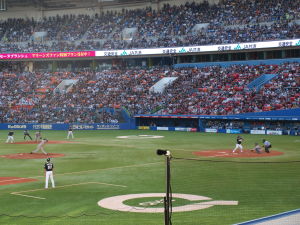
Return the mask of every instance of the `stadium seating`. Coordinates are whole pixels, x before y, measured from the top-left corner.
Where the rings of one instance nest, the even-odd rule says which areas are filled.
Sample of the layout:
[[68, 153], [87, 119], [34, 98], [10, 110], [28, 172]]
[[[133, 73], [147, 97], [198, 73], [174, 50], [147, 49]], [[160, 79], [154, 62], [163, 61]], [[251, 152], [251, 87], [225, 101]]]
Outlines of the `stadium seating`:
[[[116, 117], [103, 108], [121, 109], [125, 108], [132, 114], [158, 113], [163, 114], [191, 114], [224, 115], [294, 108], [300, 106], [300, 91], [299, 87], [300, 63], [285, 63], [278, 65], [232, 65], [228, 67], [210, 66], [199, 68], [181, 68], [177, 69], [160, 67], [149, 69], [106, 70], [101, 72], [92, 72], [88, 71], [74, 72], [45, 73], [40, 72], [32, 73], [25, 72], [17, 73], [12, 72], [0, 73], [1, 88], [0, 95], [1, 122], [59, 122], [94, 122], [115, 121]], [[264, 73], [275, 73], [279, 75], [262, 87], [259, 91], [248, 89], [246, 85]], [[155, 93], [150, 91], [151, 87], [164, 77], [178, 77], [175, 81], [165, 88], [162, 93]], [[74, 79], [79, 80], [68, 93], [57, 93], [53, 90], [64, 79]]]
[[[0, 23], [0, 52], [33, 52], [56, 51], [93, 50], [135, 48], [165, 47], [219, 44], [273, 40], [300, 38], [299, 12], [298, 14], [299, 5], [298, 1], [286, 0], [279, 0], [255, 1], [249, 4], [241, 0], [226, 0], [216, 5], [210, 5], [206, 2], [198, 4], [189, 2], [179, 6], [172, 6], [165, 4], [158, 12], [148, 7], [144, 9], [126, 10], [119, 12], [110, 11], [102, 14], [88, 15], [67, 15], [45, 18], [41, 20], [14, 18], [9, 19]], [[123, 38], [123, 31], [129, 28], [135, 28], [135, 32], [130, 39]], [[34, 37], [35, 32], [45, 32], [42, 42]], [[201, 28], [195, 29], [202, 24], [208, 24]]]

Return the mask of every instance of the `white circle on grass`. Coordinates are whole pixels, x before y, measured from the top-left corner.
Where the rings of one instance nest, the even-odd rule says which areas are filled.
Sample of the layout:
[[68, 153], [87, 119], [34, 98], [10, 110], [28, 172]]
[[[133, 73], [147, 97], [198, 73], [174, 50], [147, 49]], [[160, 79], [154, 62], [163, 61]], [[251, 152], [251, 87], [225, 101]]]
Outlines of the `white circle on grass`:
[[[98, 201], [98, 205], [103, 208], [119, 211], [127, 212], [150, 213], [164, 213], [164, 207], [159, 207], [155, 208], [153, 207], [149, 208], [143, 207], [130, 206], [123, 203], [124, 201], [133, 199], [144, 198], [161, 197], [159, 198], [165, 197], [166, 193], [143, 193], [139, 194], [132, 194], [115, 196], [103, 199]], [[181, 212], [192, 211], [209, 208], [216, 205], [238, 205], [238, 201], [227, 201], [219, 200], [215, 201], [208, 197], [196, 195], [187, 194], [183, 194], [173, 193], [172, 197], [184, 199], [191, 201], [206, 201], [199, 203], [191, 203], [186, 205], [180, 206], [172, 207], [172, 212]]]

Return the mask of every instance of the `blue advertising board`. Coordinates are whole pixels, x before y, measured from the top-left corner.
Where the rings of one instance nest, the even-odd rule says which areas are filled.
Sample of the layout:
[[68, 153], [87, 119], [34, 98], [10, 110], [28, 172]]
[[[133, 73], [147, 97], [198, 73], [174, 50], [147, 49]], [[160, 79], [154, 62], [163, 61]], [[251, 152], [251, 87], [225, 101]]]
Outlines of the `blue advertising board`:
[[31, 130], [67, 130], [71, 125], [74, 130], [121, 130], [132, 129], [132, 127], [131, 123], [114, 123], [116, 124], [108, 123], [87, 124], [53, 124], [49, 123], [45, 124], [28, 124], [24, 123], [20, 124], [8, 123], [4, 123], [0, 124], [0, 129], [3, 130], [11, 130], [9, 129], [18, 130], [26, 130], [24, 129]]

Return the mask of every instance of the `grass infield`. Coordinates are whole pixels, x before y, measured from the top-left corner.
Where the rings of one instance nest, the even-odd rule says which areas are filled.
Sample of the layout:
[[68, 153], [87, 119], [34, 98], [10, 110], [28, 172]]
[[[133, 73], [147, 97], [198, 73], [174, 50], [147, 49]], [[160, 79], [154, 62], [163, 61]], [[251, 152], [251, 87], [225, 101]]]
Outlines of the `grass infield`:
[[[244, 139], [243, 145], [245, 149], [252, 149], [255, 142], [261, 143], [264, 137], [271, 142], [274, 150], [283, 152], [282, 155], [267, 157], [206, 157], [193, 154], [194, 152], [225, 149], [230, 150], [234, 148], [237, 135], [225, 134], [195, 133], [159, 131], [141, 131], [137, 130], [121, 131], [74, 131], [74, 143], [67, 143], [47, 144], [44, 149], [50, 153], [64, 154], [65, 156], [52, 159], [55, 167], [54, 176], [57, 188], [44, 190], [44, 175], [43, 166], [46, 159], [13, 159], [0, 157], [1, 170], [0, 177], [16, 177], [37, 179], [37, 181], [4, 185], [0, 185], [0, 225], [36, 225], [40, 224], [69, 225], [164, 225], [164, 213], [146, 213], [124, 212], [101, 208], [97, 203], [102, 199], [120, 195], [150, 193], [163, 193], [165, 189], [165, 161], [164, 156], [156, 156], [156, 149], [168, 149], [176, 159], [171, 160], [171, 180], [173, 193], [204, 196], [214, 201], [238, 201], [238, 205], [216, 205], [205, 209], [183, 212], [173, 212], [172, 217], [173, 225], [229, 225], [300, 208], [300, 137], [286, 136], [242, 135]], [[8, 131], [0, 131], [0, 155], [23, 153], [28, 153], [36, 148], [36, 144], [5, 144]], [[123, 203], [134, 208], [142, 207], [147, 208], [163, 207], [160, 197], [150, 197], [125, 200]], [[42, 136], [52, 141], [66, 141], [67, 131], [42, 131]], [[191, 204], [204, 204], [208, 200], [199, 200], [193, 201], [180, 198], [174, 198], [173, 207], [187, 206], [192, 208]], [[23, 141], [23, 131], [15, 131], [15, 141], [19, 142]], [[162, 138], [152, 138], [148, 135], [164, 136]]]

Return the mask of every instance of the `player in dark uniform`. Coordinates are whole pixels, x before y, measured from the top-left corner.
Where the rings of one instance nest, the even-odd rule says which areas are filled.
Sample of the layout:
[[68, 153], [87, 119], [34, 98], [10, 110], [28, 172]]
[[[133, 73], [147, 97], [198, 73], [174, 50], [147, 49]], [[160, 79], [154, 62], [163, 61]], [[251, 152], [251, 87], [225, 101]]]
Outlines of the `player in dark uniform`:
[[55, 185], [53, 177], [53, 172], [54, 166], [52, 162], [51, 163], [50, 158], [48, 158], [47, 161], [44, 166], [46, 179], [45, 182], [45, 186], [46, 190], [48, 188], [48, 184], [49, 178], [50, 177], [53, 189], [54, 187], [55, 189]]
[[68, 130], [67, 140], [68, 139], [70, 138], [70, 135], [72, 139], [74, 139], [73, 130], [72, 126], [70, 126]]
[[24, 140], [26, 140], [27, 135], [30, 139], [31, 141], [32, 139], [32, 138], [29, 133], [27, 129], [25, 130], [24, 131]]
[[8, 142], [13, 143], [14, 143], [14, 133], [11, 129], [8, 134], [8, 139], [7, 137], [6, 143], [10, 143]]
[[236, 153], [234, 152], [238, 149], [240, 149], [241, 154], [243, 152], [243, 148], [242, 144], [243, 138], [239, 136], [238, 135], [236, 142], [236, 146], [233, 150], [232, 153]]

